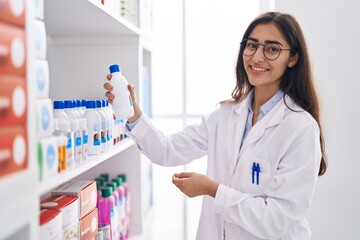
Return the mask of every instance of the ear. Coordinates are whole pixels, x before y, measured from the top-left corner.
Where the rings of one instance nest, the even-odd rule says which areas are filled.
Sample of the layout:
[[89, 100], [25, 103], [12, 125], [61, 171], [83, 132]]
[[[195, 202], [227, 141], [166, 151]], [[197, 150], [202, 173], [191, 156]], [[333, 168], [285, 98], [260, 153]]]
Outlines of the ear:
[[295, 55], [290, 57], [288, 64], [287, 64], [289, 68], [290, 68], [294, 67], [297, 63], [298, 61], [299, 55], [297, 52]]

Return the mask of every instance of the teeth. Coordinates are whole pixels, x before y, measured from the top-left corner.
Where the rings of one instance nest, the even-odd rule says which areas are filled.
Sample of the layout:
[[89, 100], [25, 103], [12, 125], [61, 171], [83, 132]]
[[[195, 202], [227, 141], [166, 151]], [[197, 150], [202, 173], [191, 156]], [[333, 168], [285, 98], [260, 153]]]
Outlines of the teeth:
[[260, 68], [252, 67], [252, 69], [256, 71], [260, 71], [264, 72], [268, 70], [269, 69], [264, 68]]

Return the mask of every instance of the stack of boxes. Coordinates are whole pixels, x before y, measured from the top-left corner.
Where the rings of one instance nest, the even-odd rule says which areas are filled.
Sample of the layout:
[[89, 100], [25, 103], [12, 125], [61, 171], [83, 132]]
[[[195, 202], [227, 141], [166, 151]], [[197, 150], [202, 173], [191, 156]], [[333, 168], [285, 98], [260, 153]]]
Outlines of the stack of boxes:
[[33, 74], [35, 88], [36, 104], [35, 102], [36, 110], [36, 130], [38, 145], [38, 154], [39, 176], [40, 180], [43, 180], [58, 173], [59, 159], [58, 138], [52, 136], [53, 128], [54, 130], [52, 103], [49, 97], [49, 65], [46, 59], [47, 48], [46, 31], [44, 21], [44, 0], [33, 0], [35, 19], [32, 20], [32, 36], [35, 61], [34, 66], [35, 70]]
[[27, 97], [27, 58], [26, 23], [25, 19], [26, 13], [26, 8], [25, 1], [4, 0], [0, 0], [0, 87], [0, 166], [0, 177], [14, 173], [27, 168], [28, 164], [27, 121], [28, 104]]

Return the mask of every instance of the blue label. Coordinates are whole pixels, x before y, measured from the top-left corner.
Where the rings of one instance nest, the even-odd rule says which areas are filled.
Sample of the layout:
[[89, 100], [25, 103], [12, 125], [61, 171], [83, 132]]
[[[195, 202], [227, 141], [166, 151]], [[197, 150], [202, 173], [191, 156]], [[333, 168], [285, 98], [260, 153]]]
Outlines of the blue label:
[[41, 119], [42, 129], [46, 130], [47, 129], [49, 128], [50, 122], [50, 114], [47, 107], [45, 106], [44, 105], [41, 111]]
[[98, 140], [94, 140], [94, 146], [99, 146], [100, 145], [100, 141]]
[[36, 76], [38, 89], [41, 91], [44, 90], [45, 84], [45, 74], [42, 68], [40, 67], [37, 68]]
[[84, 135], [83, 138], [83, 144], [88, 144], [88, 135]]
[[48, 169], [52, 169], [56, 160], [55, 157], [55, 151], [53, 147], [52, 146], [48, 146], [47, 151], [46, 158]]
[[72, 142], [71, 138], [68, 138], [67, 146], [66, 147], [67, 149], [71, 149], [72, 147]]
[[77, 147], [80, 146], [81, 146], [81, 137], [78, 137], [74, 140], [76, 140], [76, 143], [75, 143]]

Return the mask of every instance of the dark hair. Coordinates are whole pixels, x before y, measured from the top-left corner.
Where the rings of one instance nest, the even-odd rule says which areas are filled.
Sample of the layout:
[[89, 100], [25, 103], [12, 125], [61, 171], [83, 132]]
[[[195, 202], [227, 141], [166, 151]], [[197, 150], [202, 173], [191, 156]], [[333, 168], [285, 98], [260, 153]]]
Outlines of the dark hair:
[[[291, 15], [277, 12], [268, 12], [260, 15], [252, 21], [244, 34], [243, 39], [247, 39], [253, 30], [258, 24], [265, 23], [274, 23], [282, 34], [291, 48], [290, 53], [292, 57], [298, 54], [298, 60], [295, 66], [286, 69], [282, 77], [280, 84], [280, 88], [284, 92], [284, 96], [289, 95], [295, 102], [298, 105], [310, 114], [316, 121], [320, 129], [320, 142], [322, 157], [318, 175], [321, 176], [326, 172], [327, 166], [327, 161], [323, 133], [320, 121], [320, 117], [319, 102], [315, 88], [306, 43], [300, 26], [296, 19]], [[236, 77], [237, 79], [236, 86], [232, 93], [233, 100], [236, 102], [245, 98], [253, 88], [248, 79], [244, 66], [243, 57], [244, 45], [241, 44], [236, 67]]]

